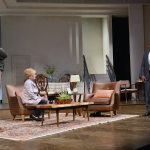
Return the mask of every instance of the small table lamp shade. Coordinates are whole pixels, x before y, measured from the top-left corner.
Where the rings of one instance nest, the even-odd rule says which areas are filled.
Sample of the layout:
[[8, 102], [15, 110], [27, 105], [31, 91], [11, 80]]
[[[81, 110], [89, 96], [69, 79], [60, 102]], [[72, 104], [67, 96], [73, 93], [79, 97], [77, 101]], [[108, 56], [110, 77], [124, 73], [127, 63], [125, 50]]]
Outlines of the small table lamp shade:
[[70, 82], [80, 82], [80, 76], [78, 75], [71, 75]]
[[78, 75], [71, 75], [70, 80], [70, 82], [75, 82], [74, 84], [73, 93], [78, 93], [76, 86], [76, 82], [81, 82], [80, 81], [80, 76]]

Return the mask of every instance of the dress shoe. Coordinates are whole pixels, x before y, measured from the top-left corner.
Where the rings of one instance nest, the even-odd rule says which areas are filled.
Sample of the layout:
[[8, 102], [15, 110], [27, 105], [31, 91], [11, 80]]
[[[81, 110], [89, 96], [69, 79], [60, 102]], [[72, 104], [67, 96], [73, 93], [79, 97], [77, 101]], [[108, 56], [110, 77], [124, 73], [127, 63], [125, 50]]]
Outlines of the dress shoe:
[[101, 112], [99, 111], [97, 112], [96, 113], [96, 117], [100, 117], [101, 116]]
[[96, 117], [96, 113], [90, 113], [90, 117]]
[[43, 120], [40, 118], [36, 118], [36, 117], [32, 115], [32, 120], [41, 121]]
[[150, 112], [147, 113], [147, 111], [144, 115], [143, 113], [143, 116], [150, 116]]
[[[42, 120], [42, 116], [37, 117]], [[44, 122], [44, 117], [43, 120]]]
[[95, 113], [91, 113], [90, 116], [91, 117], [100, 117], [101, 116], [101, 112], [93, 112]]
[[[39, 117], [39, 120], [40, 118], [42, 122], [42, 118]], [[44, 119], [43, 120], [44, 122]]]

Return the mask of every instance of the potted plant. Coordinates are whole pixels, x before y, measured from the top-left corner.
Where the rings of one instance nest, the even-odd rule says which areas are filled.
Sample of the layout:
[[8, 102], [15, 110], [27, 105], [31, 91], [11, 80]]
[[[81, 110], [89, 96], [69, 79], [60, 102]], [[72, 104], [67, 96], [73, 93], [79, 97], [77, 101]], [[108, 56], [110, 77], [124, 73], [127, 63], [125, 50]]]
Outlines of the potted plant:
[[71, 96], [66, 93], [68, 92], [62, 92], [61, 95], [60, 93], [58, 97], [56, 97], [55, 103], [60, 104], [70, 104], [72, 101]]
[[53, 67], [52, 67], [48, 65], [47, 64], [45, 68], [44, 66], [44, 69], [46, 73], [48, 76], [48, 81], [51, 82], [52, 80], [52, 76], [53, 74], [56, 70], [55, 66], [53, 64]]

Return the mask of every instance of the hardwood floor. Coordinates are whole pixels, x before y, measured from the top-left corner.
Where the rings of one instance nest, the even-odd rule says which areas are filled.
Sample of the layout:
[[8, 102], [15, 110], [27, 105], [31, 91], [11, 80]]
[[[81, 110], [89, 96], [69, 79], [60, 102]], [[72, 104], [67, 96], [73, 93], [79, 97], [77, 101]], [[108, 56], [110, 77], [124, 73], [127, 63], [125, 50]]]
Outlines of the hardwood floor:
[[[120, 114], [136, 114], [140, 116], [136, 117], [135, 117], [128, 119], [118, 121], [102, 124], [92, 126], [74, 130], [52, 135], [25, 141], [16, 141], [0, 139], [0, 150], [56, 150], [135, 150], [137, 149], [142, 150], [142, 147], [147, 146], [148, 148], [145, 147], [144, 150], [149, 149], [150, 149], [149, 145], [150, 143], [150, 116], [144, 117], [141, 115], [146, 112], [146, 107], [144, 103], [143, 104], [137, 105], [122, 105], [120, 106], [120, 110], [117, 112]], [[10, 113], [8, 109], [1, 109], [0, 112], [0, 119], [6, 119], [11, 117]]]

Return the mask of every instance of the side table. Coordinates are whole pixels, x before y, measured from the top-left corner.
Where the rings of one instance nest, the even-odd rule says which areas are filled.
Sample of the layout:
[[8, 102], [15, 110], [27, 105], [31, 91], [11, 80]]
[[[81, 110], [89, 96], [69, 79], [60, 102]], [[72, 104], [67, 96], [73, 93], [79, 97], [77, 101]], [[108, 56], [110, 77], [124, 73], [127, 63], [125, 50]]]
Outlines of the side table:
[[145, 83], [143, 82], [137, 82], [136, 81], [135, 86], [138, 90], [138, 94], [141, 90], [144, 90], [144, 101], [145, 99]]
[[[85, 94], [83, 93], [73, 93], [68, 95], [73, 95], [74, 99], [74, 102], [81, 102], [81, 96]], [[81, 115], [79, 108], [76, 109], [79, 115], [80, 117]], [[68, 109], [66, 113], [66, 116], [68, 116], [70, 109]], [[79, 95], [78, 101], [76, 101], [76, 95]]]

